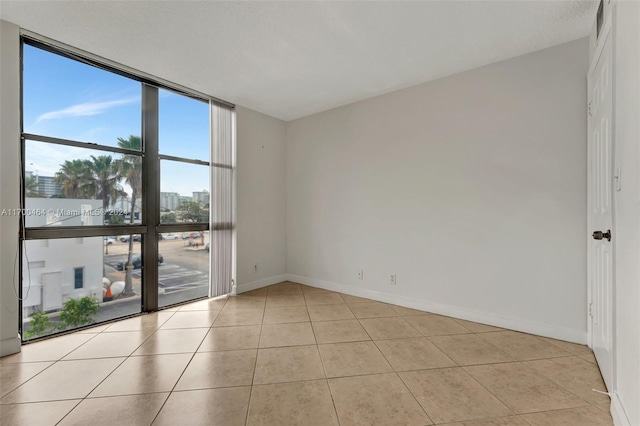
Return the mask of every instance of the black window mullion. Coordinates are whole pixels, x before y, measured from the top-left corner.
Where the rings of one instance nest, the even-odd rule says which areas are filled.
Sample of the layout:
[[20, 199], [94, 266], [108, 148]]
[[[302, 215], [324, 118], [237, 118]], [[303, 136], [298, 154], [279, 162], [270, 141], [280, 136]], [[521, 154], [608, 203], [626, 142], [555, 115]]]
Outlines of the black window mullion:
[[160, 194], [160, 161], [158, 156], [159, 136], [159, 97], [157, 88], [143, 83], [142, 88], [142, 142], [144, 155], [142, 161], [142, 198], [143, 224], [147, 226], [148, 231], [143, 239], [142, 256], [143, 263], [142, 286], [142, 308], [144, 312], [150, 312], [158, 310], [158, 236], [156, 229], [160, 220], [159, 198]]

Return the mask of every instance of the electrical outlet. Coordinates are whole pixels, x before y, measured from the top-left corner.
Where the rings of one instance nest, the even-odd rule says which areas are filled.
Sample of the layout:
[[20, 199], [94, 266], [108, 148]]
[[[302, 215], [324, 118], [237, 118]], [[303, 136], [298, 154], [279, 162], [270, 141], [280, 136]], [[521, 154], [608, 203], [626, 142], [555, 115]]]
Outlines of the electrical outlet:
[[253, 272], [256, 273], [258, 272], [258, 263], [254, 263], [253, 266]]
[[357, 278], [360, 280], [363, 280], [364, 274], [363, 269], [360, 269], [358, 272]]
[[396, 275], [397, 274], [393, 274], [391, 275], [390, 276], [390, 282], [388, 282], [392, 285], [396, 285], [397, 284]]

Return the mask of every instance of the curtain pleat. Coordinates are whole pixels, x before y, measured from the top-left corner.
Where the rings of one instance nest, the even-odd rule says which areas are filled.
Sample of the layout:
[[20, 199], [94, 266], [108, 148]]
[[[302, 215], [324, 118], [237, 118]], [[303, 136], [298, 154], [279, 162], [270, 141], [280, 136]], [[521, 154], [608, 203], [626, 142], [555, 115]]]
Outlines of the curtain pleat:
[[211, 274], [212, 278], [211, 297], [232, 293], [233, 287], [232, 279], [233, 227], [233, 205], [234, 149], [235, 136], [234, 111], [228, 107], [211, 102], [212, 139], [211, 160], [211, 198], [210, 202], [211, 226], [210, 232], [211, 238], [210, 248], [211, 258]]

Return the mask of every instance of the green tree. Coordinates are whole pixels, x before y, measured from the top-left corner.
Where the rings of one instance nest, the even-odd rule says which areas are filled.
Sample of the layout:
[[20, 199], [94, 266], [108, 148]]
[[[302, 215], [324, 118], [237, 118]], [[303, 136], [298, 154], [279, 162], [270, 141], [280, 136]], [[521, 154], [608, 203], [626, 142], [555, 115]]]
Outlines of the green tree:
[[160, 216], [160, 222], [163, 224], [172, 224], [177, 223], [177, 221], [176, 214], [172, 212], [173, 213], [168, 213]]
[[[125, 154], [118, 162], [119, 174], [131, 188], [131, 205], [130, 224], [134, 224], [135, 206], [141, 192], [141, 157], [133, 155], [129, 155]], [[132, 275], [133, 267], [132, 263], [133, 243], [133, 238], [130, 236], [128, 255], [125, 271], [125, 284], [124, 295], [133, 295], [133, 287]], [[128, 139], [118, 138], [118, 147], [128, 149], [134, 151], [140, 151], [141, 147], [141, 138], [138, 136], [130, 135]]]
[[40, 311], [32, 315], [29, 325], [29, 329], [24, 334], [25, 339], [31, 339], [31, 338], [48, 334], [54, 329], [53, 325], [49, 318], [44, 312]]
[[90, 179], [91, 173], [90, 173], [87, 160], [74, 159], [76, 160], [67, 160], [61, 165], [61, 169], [55, 174], [54, 181], [62, 186], [62, 194], [67, 198], [89, 198], [89, 194], [91, 193]]
[[94, 197], [103, 201], [103, 210], [106, 211], [113, 202], [127, 195], [122, 189], [120, 182], [122, 178], [120, 171], [118, 162], [113, 160], [110, 155], [102, 155], [97, 157], [92, 155], [91, 161], [87, 161], [87, 168], [93, 187], [91, 191]]
[[176, 212], [183, 222], [189, 222], [193, 223], [202, 222], [208, 222], [209, 211], [202, 206], [201, 203], [193, 201], [184, 201], [176, 208]]

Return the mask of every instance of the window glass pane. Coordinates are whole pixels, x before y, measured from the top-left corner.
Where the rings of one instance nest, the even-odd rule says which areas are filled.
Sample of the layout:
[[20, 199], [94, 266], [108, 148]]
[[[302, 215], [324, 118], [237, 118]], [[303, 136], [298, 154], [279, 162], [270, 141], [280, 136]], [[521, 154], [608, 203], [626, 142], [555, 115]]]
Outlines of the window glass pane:
[[159, 152], [162, 154], [205, 161], [209, 161], [210, 146], [209, 107], [207, 103], [166, 90], [160, 88], [159, 93]]
[[[141, 135], [141, 83], [137, 81], [25, 44], [23, 52], [23, 112], [24, 132], [116, 147], [120, 144], [119, 139], [127, 140], [129, 135]], [[127, 147], [139, 150], [139, 146]]]
[[161, 160], [161, 191], [160, 195], [161, 223], [165, 224], [178, 223], [209, 223], [209, 206], [210, 200], [209, 183], [210, 179], [209, 172], [211, 167], [166, 160]]
[[158, 244], [158, 248], [163, 261], [159, 267], [158, 287], [159, 295], [159, 306], [163, 307], [202, 297], [208, 296], [209, 288], [209, 231], [193, 231], [175, 234], [163, 234]]
[[[130, 244], [118, 241], [111, 237], [74, 238], [38, 240], [31, 240], [23, 242], [22, 284], [23, 338], [27, 340], [140, 312], [140, 269], [133, 269], [131, 291], [125, 294], [126, 272], [119, 270], [119, 263], [127, 259]], [[140, 253], [140, 241], [133, 245], [134, 253]]]
[[141, 224], [141, 156], [128, 155], [32, 141], [25, 141], [25, 210], [27, 227]]

